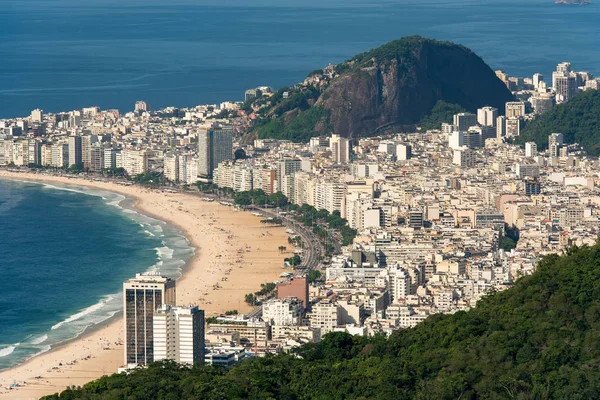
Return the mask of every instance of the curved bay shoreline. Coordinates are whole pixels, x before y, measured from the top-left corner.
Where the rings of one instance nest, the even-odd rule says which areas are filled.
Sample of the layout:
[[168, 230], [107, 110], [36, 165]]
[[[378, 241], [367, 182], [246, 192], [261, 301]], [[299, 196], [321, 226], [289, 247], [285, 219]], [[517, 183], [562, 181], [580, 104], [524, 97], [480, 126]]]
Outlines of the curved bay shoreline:
[[[190, 194], [168, 193], [136, 186], [125, 186], [114, 183], [41, 174], [11, 172], [0, 169], [0, 178], [72, 185], [118, 193], [134, 200], [136, 210], [155, 219], [164, 221], [182, 231], [196, 251], [194, 256], [183, 269], [183, 275], [177, 282], [177, 303], [182, 304], [196, 304], [206, 311], [207, 316], [233, 309], [245, 312], [250, 308], [243, 302], [244, 294], [258, 290], [261, 283], [274, 281], [278, 278], [285, 255], [279, 252], [278, 247], [287, 245], [287, 235], [284, 228], [267, 227], [259, 222], [261, 218], [246, 212], [235, 212], [231, 208], [215, 203], [204, 202]], [[80, 385], [106, 374], [113, 374], [123, 361], [122, 330], [122, 318], [118, 316], [93, 327], [77, 338], [60, 345], [48, 352], [35, 357], [18, 366], [0, 372], [0, 398], [21, 399], [30, 399], [57, 392], [71, 385]], [[14, 382], [21, 384], [18, 388], [9, 391], [4, 388]]]

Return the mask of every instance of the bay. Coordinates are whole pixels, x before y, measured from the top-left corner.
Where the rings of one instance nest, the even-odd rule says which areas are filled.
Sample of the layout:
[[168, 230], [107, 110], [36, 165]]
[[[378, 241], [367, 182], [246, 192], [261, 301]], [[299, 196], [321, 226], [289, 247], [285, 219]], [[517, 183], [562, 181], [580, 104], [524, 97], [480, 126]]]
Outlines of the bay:
[[518, 1], [514, 0], [400, 0], [378, 1], [341, 0], [273, 1], [145, 0], [17, 0], [0, 0], [0, 118], [27, 116], [33, 108], [41, 108], [48, 112], [65, 111], [94, 105], [126, 111], [133, 109], [136, 100], [146, 100], [154, 109], [171, 105], [181, 107], [232, 100], [242, 100], [244, 89], [264, 85], [277, 88], [299, 82], [311, 71], [404, 36], [416, 34], [463, 44], [477, 53], [494, 69], [503, 69], [512, 75], [529, 76], [536, 72], [544, 73], [548, 81], [557, 63], [570, 60], [576, 70], [599, 72], [600, 5], [574, 6], [555, 5], [553, 0]]

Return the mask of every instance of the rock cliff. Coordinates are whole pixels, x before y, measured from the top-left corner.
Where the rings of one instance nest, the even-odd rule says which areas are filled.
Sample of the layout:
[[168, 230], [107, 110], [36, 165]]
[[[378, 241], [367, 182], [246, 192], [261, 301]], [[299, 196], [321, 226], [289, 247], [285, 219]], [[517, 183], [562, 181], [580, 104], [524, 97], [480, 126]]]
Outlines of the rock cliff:
[[[394, 41], [365, 53], [359, 54], [348, 61], [335, 67], [335, 72], [325, 85], [320, 81], [319, 93], [312, 108], [318, 109], [321, 119], [317, 120], [306, 111], [310, 109], [291, 110], [276, 118], [282, 119], [275, 130], [273, 122], [267, 130], [256, 129], [260, 136], [277, 136], [278, 129], [287, 131], [281, 138], [294, 139], [294, 133], [286, 128], [292, 123], [305, 129], [312, 129], [314, 134], [328, 134], [327, 130], [352, 138], [373, 135], [387, 131], [411, 130], [423, 117], [427, 115], [439, 100], [458, 105], [471, 111], [486, 105], [497, 107], [500, 111], [504, 109], [504, 103], [513, 99], [512, 94], [480, 57], [465, 47], [460, 45], [413, 36]], [[299, 140], [305, 140], [308, 135], [305, 131]], [[311, 116], [310, 121], [302, 121], [307, 116]], [[281, 109], [281, 103], [272, 107]]]

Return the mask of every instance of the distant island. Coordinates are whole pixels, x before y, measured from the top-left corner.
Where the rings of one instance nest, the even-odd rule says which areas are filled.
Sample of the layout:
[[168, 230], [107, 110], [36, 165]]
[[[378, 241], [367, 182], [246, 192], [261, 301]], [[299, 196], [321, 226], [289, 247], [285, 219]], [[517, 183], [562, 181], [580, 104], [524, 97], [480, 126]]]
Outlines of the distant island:
[[590, 1], [592, 0], [555, 0], [555, 4], [559, 4], [576, 5], [585, 5], [593, 3]]

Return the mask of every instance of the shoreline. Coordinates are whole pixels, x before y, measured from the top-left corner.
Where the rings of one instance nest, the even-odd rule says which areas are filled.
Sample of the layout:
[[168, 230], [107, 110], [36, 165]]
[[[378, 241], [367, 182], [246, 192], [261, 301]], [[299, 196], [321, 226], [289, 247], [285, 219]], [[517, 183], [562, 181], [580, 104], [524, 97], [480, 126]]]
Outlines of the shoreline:
[[[262, 283], [278, 280], [285, 254], [278, 252], [279, 245], [287, 245], [287, 234], [284, 227], [266, 226], [260, 223], [260, 218], [244, 211], [235, 211], [216, 202], [204, 202], [194, 196], [183, 193], [168, 193], [137, 186], [125, 186], [110, 182], [101, 182], [79, 177], [58, 176], [25, 172], [12, 172], [0, 169], [0, 179], [7, 179], [45, 183], [57, 183], [116, 193], [133, 200], [133, 208], [137, 212], [167, 224], [179, 230], [196, 251], [181, 269], [181, 277], [177, 279], [177, 303], [182, 305], [196, 304], [205, 311], [207, 317], [233, 309], [243, 313], [250, 309], [243, 301], [243, 294], [259, 290]], [[47, 352], [33, 357], [16, 366], [0, 371], [0, 399], [31, 399], [60, 391], [70, 385], [80, 385], [106, 374], [116, 373], [116, 369], [123, 364], [122, 325], [122, 312], [88, 328], [77, 337], [59, 344]], [[5, 387], [15, 382], [28, 382], [8, 392]], [[260, 246], [268, 246], [268, 250], [262, 250], [259, 254], [253, 251]]]

